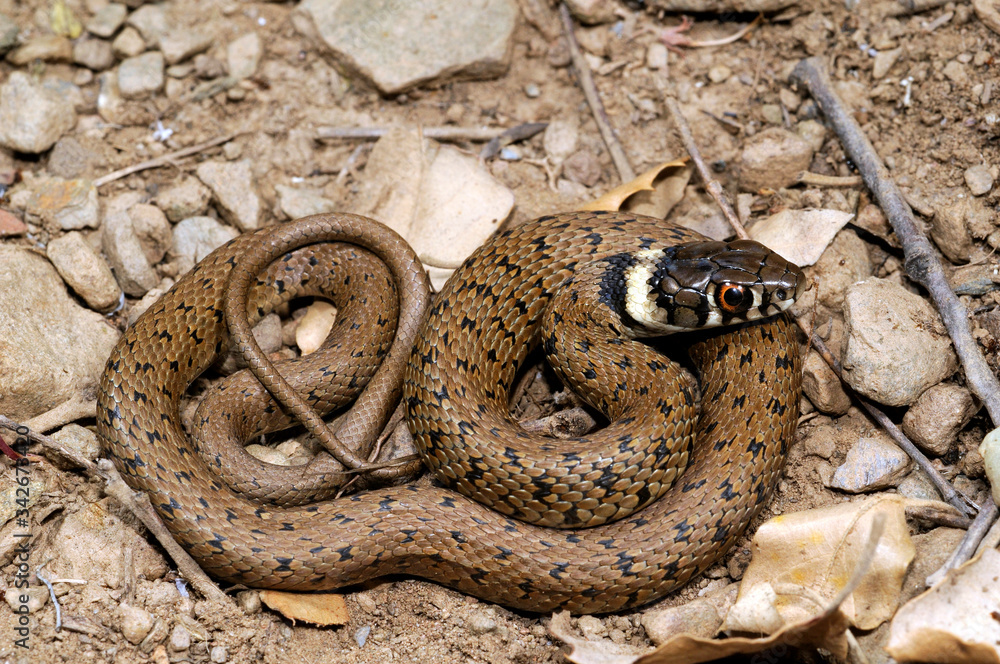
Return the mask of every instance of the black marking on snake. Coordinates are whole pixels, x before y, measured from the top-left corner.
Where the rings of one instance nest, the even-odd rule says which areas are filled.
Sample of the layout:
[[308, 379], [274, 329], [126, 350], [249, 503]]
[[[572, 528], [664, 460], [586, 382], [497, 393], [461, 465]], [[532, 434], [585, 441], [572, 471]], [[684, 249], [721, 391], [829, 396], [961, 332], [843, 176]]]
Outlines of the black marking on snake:
[[678, 531], [674, 538], [674, 542], [678, 543], [682, 542], [686, 543], [690, 543], [690, 535], [694, 528], [694, 527], [688, 524], [686, 518], [672, 528]]
[[705, 484], [707, 480], [704, 477], [694, 482], [683, 485], [682, 492], [686, 493], [692, 490], [700, 488]]
[[777, 369], [792, 369], [792, 361], [790, 357], [786, 354], [776, 357], [775, 364]]

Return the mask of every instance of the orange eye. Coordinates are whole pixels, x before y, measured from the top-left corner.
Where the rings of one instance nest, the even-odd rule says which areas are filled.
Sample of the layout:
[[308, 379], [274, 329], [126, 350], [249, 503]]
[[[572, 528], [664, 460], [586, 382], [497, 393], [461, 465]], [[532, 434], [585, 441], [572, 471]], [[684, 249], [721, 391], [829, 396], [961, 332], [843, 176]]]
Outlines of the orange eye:
[[717, 292], [717, 304], [725, 313], [740, 313], [749, 309], [753, 302], [753, 293], [741, 284], [726, 283], [720, 286]]

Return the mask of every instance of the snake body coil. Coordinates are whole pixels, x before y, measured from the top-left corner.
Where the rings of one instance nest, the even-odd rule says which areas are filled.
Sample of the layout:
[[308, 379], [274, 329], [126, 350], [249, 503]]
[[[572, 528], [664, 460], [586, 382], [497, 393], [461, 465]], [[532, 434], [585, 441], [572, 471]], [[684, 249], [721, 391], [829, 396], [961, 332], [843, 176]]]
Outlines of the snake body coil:
[[[576, 213], [542, 218], [492, 238], [457, 271], [441, 294], [409, 357], [403, 395], [410, 430], [440, 479], [504, 512], [500, 514], [445, 487], [408, 484], [300, 507], [264, 508], [221, 482], [183, 434], [178, 409], [181, 394], [224, 348], [227, 333], [219, 315], [224, 280], [241, 249], [267, 236], [240, 238], [212, 254], [127, 330], [107, 364], [98, 399], [98, 432], [128, 484], [146, 492], [174, 535], [209, 574], [231, 582], [266, 588], [327, 589], [393, 573], [414, 574], [504, 605], [534, 611], [606, 612], [642, 605], [678, 587], [713, 563], [738, 537], [768, 499], [781, 470], [796, 425], [800, 375], [797, 345], [783, 316], [709, 334], [689, 348], [704, 394], [699, 423], [671, 423], [671, 410], [690, 409], [697, 388], [660, 356], [646, 357], [632, 337], [770, 315], [785, 307], [803, 281], [797, 269], [749, 242], [724, 246], [665, 222], [613, 213]], [[577, 363], [561, 375], [567, 383], [595, 393], [590, 400], [613, 420], [600, 436], [616, 443], [610, 452], [591, 451], [588, 441], [530, 440], [506, 414], [508, 390], [539, 331], [546, 354]], [[385, 251], [413, 252], [392, 232], [352, 215], [318, 215], [294, 223], [297, 230]], [[660, 373], [679, 389], [676, 394], [656, 394]], [[719, 256], [705, 259], [681, 243], [705, 245]], [[629, 367], [642, 362], [651, 380], [630, 377]], [[515, 520], [505, 514], [536, 520], [538, 526]], [[597, 523], [591, 528], [551, 528]], [[689, 457], [688, 469], [672, 483]], [[619, 336], [603, 336], [610, 325]]]

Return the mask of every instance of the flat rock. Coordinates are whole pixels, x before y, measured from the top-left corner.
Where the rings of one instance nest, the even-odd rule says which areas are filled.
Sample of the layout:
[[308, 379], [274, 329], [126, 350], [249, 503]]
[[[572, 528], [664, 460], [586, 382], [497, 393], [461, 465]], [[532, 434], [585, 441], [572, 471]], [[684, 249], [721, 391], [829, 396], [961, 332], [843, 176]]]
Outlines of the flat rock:
[[866, 243], [851, 229], [844, 229], [838, 233], [808, 273], [821, 286], [808, 291], [796, 301], [791, 310], [797, 315], [810, 315], [816, 300], [834, 310], [841, 310], [848, 289], [856, 283], [872, 276], [873, 268]]
[[812, 351], [807, 354], [803, 364], [803, 376], [802, 385], [804, 394], [820, 412], [831, 415], [842, 415], [848, 412], [851, 405], [851, 400], [844, 390], [840, 380], [818, 353]]
[[262, 45], [259, 35], [254, 32], [250, 32], [231, 42], [227, 48], [227, 56], [228, 72], [230, 76], [241, 79], [247, 78], [255, 74], [262, 54]]
[[95, 461], [101, 452], [101, 446], [96, 434], [91, 430], [74, 423], [70, 423], [50, 435], [55, 440], [90, 461]]
[[794, 184], [799, 173], [808, 169], [812, 161], [813, 149], [810, 143], [796, 134], [782, 128], [772, 127], [762, 131], [747, 140], [742, 154], [740, 178], [740, 188], [745, 191], [754, 192], [763, 189], [777, 190]]
[[278, 197], [278, 207], [291, 219], [296, 219], [314, 214], [333, 212], [337, 206], [333, 201], [323, 196], [319, 190], [306, 188], [301, 188], [278, 184], [274, 186]]
[[72, 42], [64, 36], [51, 34], [34, 37], [7, 55], [6, 59], [15, 66], [25, 66], [35, 61], [52, 62], [69, 62], [72, 57]]
[[147, 46], [145, 41], [138, 30], [130, 26], [126, 26], [117, 37], [113, 40], [112, 45], [113, 52], [118, 57], [123, 59], [138, 56], [146, 50]]
[[94, 71], [103, 71], [110, 68], [114, 65], [115, 60], [111, 44], [107, 41], [99, 39], [84, 39], [77, 40], [73, 47], [73, 62]]
[[48, 161], [48, 170], [51, 174], [64, 179], [71, 180], [80, 178], [88, 173], [93, 167], [93, 161], [95, 157], [93, 151], [85, 148], [73, 135], [61, 137], [52, 148]]
[[145, 4], [129, 14], [126, 23], [137, 30], [146, 44], [153, 46], [159, 45], [160, 39], [173, 24], [168, 18], [163, 4]]
[[17, 151], [34, 154], [46, 151], [64, 134], [75, 126], [77, 117], [73, 104], [61, 95], [42, 85], [36, 83], [24, 72], [14, 71], [0, 88], [0, 145]]
[[213, 44], [213, 35], [185, 27], [172, 29], [161, 35], [159, 41], [159, 45], [165, 61], [172, 65], [185, 60], [208, 49]]
[[893, 487], [906, 476], [912, 464], [910, 458], [883, 433], [879, 431], [876, 435], [861, 438], [847, 453], [844, 463], [836, 469], [829, 487], [852, 493], [878, 490]]
[[181, 181], [160, 191], [156, 199], [157, 206], [165, 213], [168, 220], [175, 222], [190, 217], [203, 215], [207, 210], [213, 193], [196, 178], [185, 176]]
[[910, 405], [926, 390], [954, 373], [957, 368], [957, 361], [949, 339], [938, 314], [924, 299], [889, 281], [880, 279], [868, 279], [849, 288], [844, 303], [846, 341], [842, 359], [844, 380], [857, 392], [879, 403], [892, 406]]
[[173, 242], [170, 254], [178, 268], [178, 274], [182, 274], [190, 269], [218, 247], [240, 235], [236, 229], [222, 225], [215, 218], [204, 216], [199, 216], [182, 220], [173, 229]]
[[47, 256], [69, 287], [83, 298], [92, 309], [104, 313], [115, 309], [120, 301], [121, 291], [108, 265], [94, 250], [79, 232], [72, 232], [50, 241], [46, 249]]
[[949, 259], [956, 263], [963, 263], [969, 260], [973, 249], [973, 245], [966, 219], [974, 213], [979, 203], [966, 195], [962, 195], [958, 190], [953, 189], [942, 192], [940, 196], [935, 196], [933, 201], [936, 213], [931, 221], [930, 235], [934, 242]]
[[206, 161], [199, 165], [196, 170], [197, 177], [212, 190], [220, 212], [224, 219], [245, 232], [255, 230], [260, 226], [263, 209], [253, 176], [250, 161], [244, 158], [243, 160], [232, 162]]
[[936, 456], [942, 456], [957, 448], [958, 443], [957, 434], [969, 421], [979, 408], [968, 389], [952, 383], [943, 383], [931, 387], [918, 398], [903, 417], [902, 428], [909, 438], [925, 451]]
[[164, 55], [156, 51], [151, 51], [134, 57], [128, 58], [120, 63], [118, 70], [118, 86], [121, 96], [128, 99], [144, 99], [163, 88], [164, 82]]
[[5, 237], [14, 237], [22, 235], [27, 232], [27, 227], [18, 217], [6, 210], [0, 210], [0, 238]]
[[128, 214], [131, 220], [137, 237], [150, 264], [154, 265], [162, 260], [172, 244], [172, 232], [171, 227], [164, 213], [157, 206], [140, 203], [129, 207]]
[[514, 0], [480, 0], [473, 11], [466, 5], [445, 0], [419, 0], [401, 4], [390, 0], [304, 0], [296, 10], [295, 25], [326, 46], [340, 65], [369, 82], [385, 94], [397, 94], [425, 83], [439, 84], [450, 79], [481, 79], [498, 77], [507, 71], [512, 47], [512, 37], [519, 11]]
[[87, 31], [98, 37], [105, 38], [109, 38], [113, 36], [124, 23], [127, 13], [127, 9], [125, 5], [118, 3], [110, 3], [105, 6], [96, 12], [86, 24]]
[[753, 225], [749, 231], [751, 238], [765, 245], [786, 259], [801, 267], [809, 266], [815, 264], [837, 234], [855, 215], [832, 209], [785, 209]]
[[105, 364], [119, 335], [116, 329], [106, 323], [102, 315], [79, 306], [68, 293], [62, 279], [48, 260], [32, 251], [0, 244], [0, 411], [15, 420], [23, 421], [46, 411], [74, 396], [83, 388], [95, 388]]
[[102, 227], [102, 246], [122, 290], [132, 297], [140, 297], [159, 283], [159, 278], [151, 266], [136, 232], [129, 212], [117, 211], [106, 215]]
[[26, 212], [30, 220], [43, 224], [52, 229], [71, 230], [78, 230], [86, 228], [97, 228], [99, 221], [99, 207], [97, 189], [90, 180], [82, 179], [65, 180], [60, 178], [50, 178], [40, 182], [34, 189], [27, 203]]

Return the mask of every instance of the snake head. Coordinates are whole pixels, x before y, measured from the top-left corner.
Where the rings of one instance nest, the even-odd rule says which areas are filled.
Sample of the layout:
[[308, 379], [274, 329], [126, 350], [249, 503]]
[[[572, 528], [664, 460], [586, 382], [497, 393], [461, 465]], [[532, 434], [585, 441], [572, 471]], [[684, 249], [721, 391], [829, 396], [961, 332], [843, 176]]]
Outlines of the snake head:
[[705, 241], [681, 244], [663, 249], [644, 250], [632, 253], [624, 269], [626, 288], [623, 319], [637, 336], [650, 336], [743, 323], [776, 315], [786, 310], [808, 286], [801, 269], [759, 243], [747, 239], [730, 242]]

